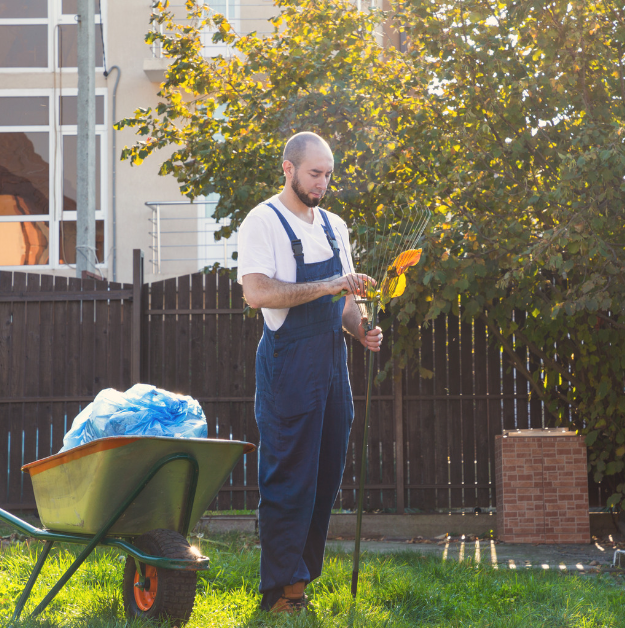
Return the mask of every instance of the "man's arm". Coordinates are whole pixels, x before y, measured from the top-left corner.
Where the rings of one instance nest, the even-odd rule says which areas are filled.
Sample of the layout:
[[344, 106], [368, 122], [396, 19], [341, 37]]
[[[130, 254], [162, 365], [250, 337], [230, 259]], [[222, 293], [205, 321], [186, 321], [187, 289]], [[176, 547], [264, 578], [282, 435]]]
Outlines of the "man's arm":
[[365, 348], [375, 352], [379, 352], [383, 336], [380, 327], [372, 328], [365, 336], [365, 331], [362, 323], [361, 312], [352, 295], [347, 295], [342, 317], [343, 328], [362, 343]]
[[332, 280], [306, 283], [289, 283], [268, 277], [261, 273], [250, 273], [242, 277], [242, 284], [245, 300], [253, 309], [264, 308], [277, 309], [288, 308], [312, 301], [322, 296], [339, 294], [344, 289], [348, 295], [355, 293], [363, 293], [367, 282], [375, 282], [364, 274], [355, 274], [345, 275]]

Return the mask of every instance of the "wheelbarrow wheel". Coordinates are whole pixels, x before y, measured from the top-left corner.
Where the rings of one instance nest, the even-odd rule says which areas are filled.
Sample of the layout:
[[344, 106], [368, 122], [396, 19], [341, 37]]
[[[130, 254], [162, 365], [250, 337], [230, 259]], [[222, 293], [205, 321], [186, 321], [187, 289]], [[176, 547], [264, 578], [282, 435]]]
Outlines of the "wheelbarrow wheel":
[[[134, 586], [140, 582], [140, 575], [137, 571], [134, 558], [128, 556], [124, 567], [123, 590], [124, 607], [127, 616], [148, 619], [170, 619], [176, 622], [184, 623], [188, 621], [193, 609], [196, 591], [197, 575], [195, 571], [172, 570], [155, 567], [141, 563], [141, 568], [146, 579], [144, 587]], [[186, 559], [195, 558], [189, 544], [183, 536], [177, 532], [165, 529], [156, 529], [137, 538], [133, 543], [138, 549], [155, 556]]]

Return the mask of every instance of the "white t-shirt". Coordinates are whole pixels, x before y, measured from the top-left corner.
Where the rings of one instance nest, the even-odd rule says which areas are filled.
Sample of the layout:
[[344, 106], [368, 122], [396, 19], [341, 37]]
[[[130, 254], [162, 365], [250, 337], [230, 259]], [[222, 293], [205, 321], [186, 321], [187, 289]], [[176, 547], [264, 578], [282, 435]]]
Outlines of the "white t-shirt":
[[[242, 277], [247, 274], [260, 273], [272, 278], [291, 283], [296, 283], [296, 264], [289, 237], [276, 212], [263, 202], [252, 210], [244, 220], [238, 232], [238, 282], [242, 284]], [[269, 200], [281, 213], [291, 227], [297, 238], [301, 240], [304, 254], [304, 263], [308, 264], [328, 260], [333, 253], [323, 228], [323, 220], [318, 207], [314, 208], [314, 224], [309, 224], [300, 219], [283, 205], [276, 195]], [[353, 272], [347, 227], [344, 221], [334, 213], [326, 212], [339, 247], [343, 274]], [[267, 326], [273, 331], [279, 329], [285, 321], [289, 308], [279, 309], [262, 308], [262, 312]]]

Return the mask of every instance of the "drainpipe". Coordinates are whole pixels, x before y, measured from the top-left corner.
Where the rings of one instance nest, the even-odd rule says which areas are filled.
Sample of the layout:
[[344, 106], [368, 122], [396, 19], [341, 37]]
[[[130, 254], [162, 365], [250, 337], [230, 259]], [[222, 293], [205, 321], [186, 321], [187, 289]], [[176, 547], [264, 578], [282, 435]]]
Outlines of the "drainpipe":
[[[113, 127], [112, 146], [112, 219], [113, 225], [112, 229], [113, 243], [112, 278], [113, 282], [117, 282], [117, 248], [116, 225], [116, 164], [117, 160], [116, 147], [116, 132]], [[118, 85], [121, 77], [121, 70], [118, 65], [113, 65], [105, 74], [106, 78], [113, 70], [117, 70], [117, 76], [113, 90], [112, 105], [112, 123], [116, 124], [116, 98]]]

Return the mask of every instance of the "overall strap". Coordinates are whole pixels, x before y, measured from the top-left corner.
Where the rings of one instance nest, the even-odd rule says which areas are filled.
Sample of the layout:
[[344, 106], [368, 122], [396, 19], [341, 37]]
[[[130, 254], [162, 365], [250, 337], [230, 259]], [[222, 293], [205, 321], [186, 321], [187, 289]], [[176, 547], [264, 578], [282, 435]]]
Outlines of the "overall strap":
[[325, 211], [321, 209], [318, 209], [321, 215], [323, 220], [323, 228], [330, 245], [332, 249], [334, 255], [337, 256], [341, 253], [336, 239], [327, 215]]
[[297, 238], [290, 225], [282, 214], [274, 205], [269, 202], [264, 203], [274, 210], [283, 226], [291, 242], [291, 245], [297, 265], [304, 264], [304, 257], [303, 248], [301, 240]]

